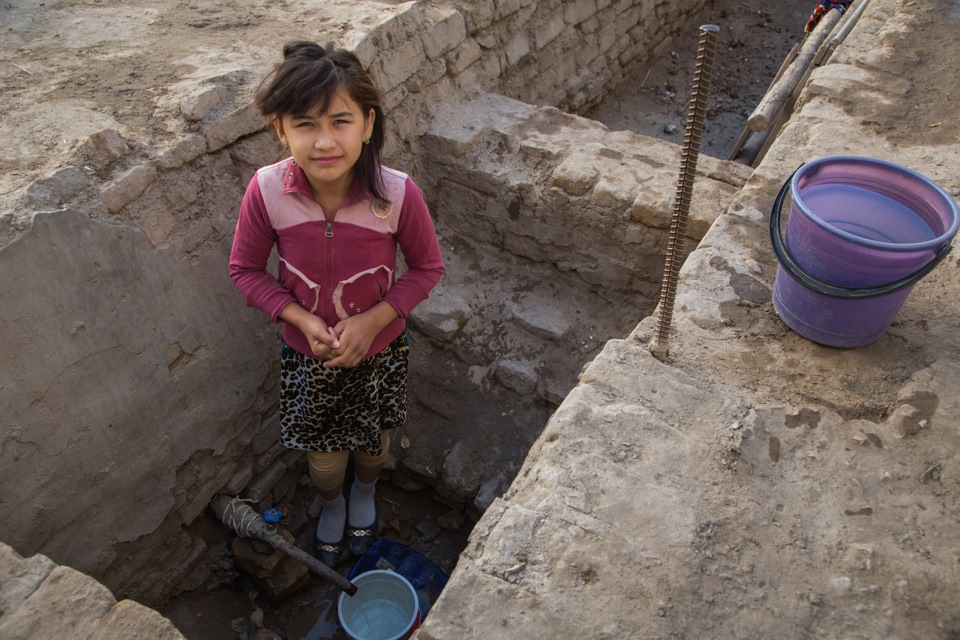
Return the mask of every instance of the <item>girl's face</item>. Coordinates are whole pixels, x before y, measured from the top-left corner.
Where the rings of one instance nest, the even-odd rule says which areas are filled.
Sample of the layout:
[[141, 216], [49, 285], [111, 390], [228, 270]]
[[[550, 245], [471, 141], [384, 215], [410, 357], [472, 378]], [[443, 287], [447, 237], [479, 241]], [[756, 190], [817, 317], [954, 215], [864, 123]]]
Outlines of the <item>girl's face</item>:
[[318, 108], [303, 114], [287, 114], [274, 121], [280, 141], [289, 147], [293, 158], [306, 174], [316, 198], [321, 202], [346, 197], [353, 182], [353, 168], [360, 156], [366, 139], [370, 137], [373, 129], [375, 114], [372, 108], [368, 114], [363, 114], [359, 105], [344, 92], [332, 98], [326, 113], [320, 113]]

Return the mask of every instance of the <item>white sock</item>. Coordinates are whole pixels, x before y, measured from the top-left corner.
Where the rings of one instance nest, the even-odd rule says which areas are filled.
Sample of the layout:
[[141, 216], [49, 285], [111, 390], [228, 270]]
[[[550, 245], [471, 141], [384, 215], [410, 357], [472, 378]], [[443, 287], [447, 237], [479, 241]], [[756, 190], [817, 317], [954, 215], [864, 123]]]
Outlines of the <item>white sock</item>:
[[335, 500], [329, 501], [321, 497], [319, 498], [322, 509], [317, 526], [316, 535], [317, 539], [324, 543], [334, 544], [340, 541], [343, 537], [346, 514], [346, 503], [342, 493]]
[[376, 480], [369, 484], [363, 483], [355, 479], [350, 491], [349, 512], [349, 522], [351, 526], [359, 528], [365, 528], [375, 525], [376, 512], [375, 509], [375, 500]]

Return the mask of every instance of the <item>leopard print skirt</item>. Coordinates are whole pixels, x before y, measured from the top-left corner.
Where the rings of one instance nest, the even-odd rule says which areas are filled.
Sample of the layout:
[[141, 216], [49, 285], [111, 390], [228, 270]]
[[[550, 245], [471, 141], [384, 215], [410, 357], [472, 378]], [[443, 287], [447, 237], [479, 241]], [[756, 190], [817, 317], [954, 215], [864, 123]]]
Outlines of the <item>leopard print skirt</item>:
[[354, 368], [324, 368], [321, 361], [305, 356], [284, 343], [281, 355], [280, 431], [282, 445], [289, 448], [319, 452], [362, 451], [374, 456], [381, 454], [381, 430], [402, 426], [406, 416], [406, 389], [409, 343], [405, 331], [380, 352], [363, 360]]

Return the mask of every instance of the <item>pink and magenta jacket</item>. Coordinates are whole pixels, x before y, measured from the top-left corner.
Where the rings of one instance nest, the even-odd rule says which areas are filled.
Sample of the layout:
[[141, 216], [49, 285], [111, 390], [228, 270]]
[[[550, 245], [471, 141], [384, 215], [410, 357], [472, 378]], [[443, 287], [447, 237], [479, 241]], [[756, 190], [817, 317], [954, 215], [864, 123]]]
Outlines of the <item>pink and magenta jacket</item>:
[[[367, 357], [380, 351], [403, 331], [407, 314], [420, 302], [424, 300], [440, 278], [444, 268], [434, 227], [420, 188], [405, 174], [382, 166], [381, 173], [388, 204], [375, 199], [366, 191], [355, 187], [329, 224], [313, 195], [305, 174], [290, 158], [260, 169], [250, 181], [241, 206], [229, 264], [230, 277], [249, 305], [258, 308], [276, 322], [282, 309], [293, 300], [334, 327], [339, 321], [370, 308], [383, 299], [393, 306], [400, 315], [374, 339]], [[313, 357], [305, 336], [294, 326], [283, 322], [282, 335], [287, 344], [303, 354]], [[276, 278], [266, 269], [274, 245], [279, 255], [278, 274]], [[402, 252], [407, 269], [397, 278], [397, 246]]]

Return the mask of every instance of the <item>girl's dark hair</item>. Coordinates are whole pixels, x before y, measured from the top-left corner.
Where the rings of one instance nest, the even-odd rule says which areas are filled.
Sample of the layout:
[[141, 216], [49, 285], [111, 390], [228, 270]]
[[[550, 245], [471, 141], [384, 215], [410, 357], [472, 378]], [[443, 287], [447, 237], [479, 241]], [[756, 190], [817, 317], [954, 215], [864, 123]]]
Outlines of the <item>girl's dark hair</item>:
[[283, 48], [284, 58], [260, 84], [254, 102], [256, 108], [265, 118], [274, 119], [289, 114], [305, 114], [312, 108], [319, 108], [321, 113], [326, 113], [333, 98], [344, 91], [359, 106], [365, 119], [372, 108], [376, 116], [369, 144], [364, 144], [355, 168], [354, 183], [366, 187], [376, 199], [387, 201], [379, 169], [385, 134], [382, 99], [379, 91], [355, 54], [343, 49], [327, 49], [313, 42], [298, 41], [288, 43]]

